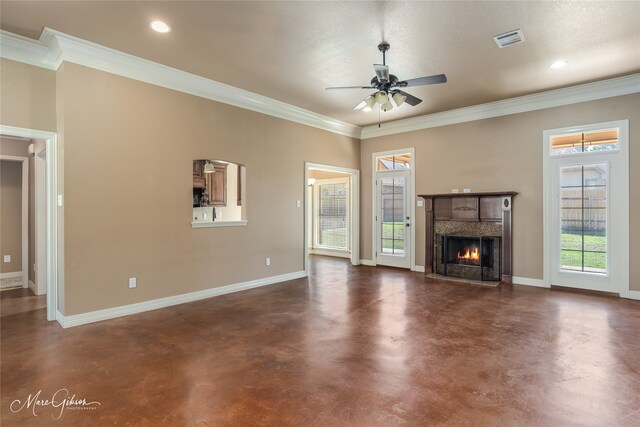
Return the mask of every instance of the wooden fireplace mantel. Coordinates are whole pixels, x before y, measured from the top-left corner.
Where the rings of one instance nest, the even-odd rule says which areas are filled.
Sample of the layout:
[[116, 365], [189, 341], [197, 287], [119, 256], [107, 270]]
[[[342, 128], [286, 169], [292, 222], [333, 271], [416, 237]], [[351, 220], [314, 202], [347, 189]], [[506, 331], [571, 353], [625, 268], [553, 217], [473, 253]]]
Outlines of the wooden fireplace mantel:
[[512, 206], [513, 198], [519, 193], [511, 191], [503, 192], [461, 193], [452, 193], [425, 195], [419, 195], [425, 202], [425, 274], [430, 274], [434, 272], [434, 221], [486, 221], [500, 223], [502, 228], [501, 273], [502, 282], [511, 283], [512, 273]]

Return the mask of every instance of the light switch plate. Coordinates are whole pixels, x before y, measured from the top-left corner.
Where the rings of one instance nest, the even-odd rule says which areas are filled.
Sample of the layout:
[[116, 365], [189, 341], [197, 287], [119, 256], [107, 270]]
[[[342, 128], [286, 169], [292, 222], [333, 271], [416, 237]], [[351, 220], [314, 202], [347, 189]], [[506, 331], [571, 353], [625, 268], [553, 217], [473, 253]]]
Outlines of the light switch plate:
[[11, 255], [4, 255], [3, 260], [6, 264], [7, 263], [11, 262]]
[[133, 278], [129, 278], [129, 288], [136, 288], [137, 286], [137, 280], [134, 276]]
[[417, 200], [417, 205], [418, 207], [422, 207], [424, 205], [424, 201], [422, 200]]

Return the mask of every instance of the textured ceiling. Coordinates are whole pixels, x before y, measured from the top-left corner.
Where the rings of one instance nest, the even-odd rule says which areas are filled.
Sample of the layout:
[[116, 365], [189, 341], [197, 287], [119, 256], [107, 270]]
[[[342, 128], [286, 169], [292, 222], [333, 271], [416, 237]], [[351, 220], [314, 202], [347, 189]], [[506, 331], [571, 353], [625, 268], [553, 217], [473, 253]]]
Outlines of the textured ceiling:
[[[432, 113], [563, 87], [640, 72], [640, 2], [339, 2], [175, 2], [13, 1], [1, 0], [0, 5], [0, 28], [37, 40], [44, 26], [90, 41], [292, 104], [322, 114], [361, 126], [378, 123], [378, 112], [351, 111], [370, 91], [365, 90], [325, 91], [327, 85], [367, 85], [374, 75], [372, 64], [382, 62], [377, 46], [383, 39], [392, 45], [386, 60], [392, 72], [402, 80], [440, 73], [447, 74], [448, 84], [410, 88], [406, 91], [425, 101], [414, 107], [405, 105], [379, 115], [382, 122]], [[491, 37], [517, 28], [523, 31], [527, 42], [500, 50]], [[174, 29], [170, 34], [156, 34], [149, 29], [148, 22], [161, 18]], [[559, 57], [568, 61], [566, 68], [552, 70], [548, 66]]]

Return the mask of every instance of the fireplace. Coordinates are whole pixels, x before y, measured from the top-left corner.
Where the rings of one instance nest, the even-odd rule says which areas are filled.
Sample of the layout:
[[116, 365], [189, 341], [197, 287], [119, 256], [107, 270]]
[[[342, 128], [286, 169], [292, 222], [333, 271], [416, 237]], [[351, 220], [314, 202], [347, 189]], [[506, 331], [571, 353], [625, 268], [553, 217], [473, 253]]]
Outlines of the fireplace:
[[440, 237], [441, 241], [440, 248], [441, 252], [436, 269], [441, 274], [445, 276], [450, 276], [474, 280], [500, 280], [499, 250], [500, 242], [500, 237], [496, 236], [466, 236], [465, 235], [444, 235]]
[[480, 281], [490, 280], [511, 283], [512, 271], [512, 202], [517, 192], [462, 193], [419, 195], [425, 202], [425, 275], [430, 276], [447, 276]]

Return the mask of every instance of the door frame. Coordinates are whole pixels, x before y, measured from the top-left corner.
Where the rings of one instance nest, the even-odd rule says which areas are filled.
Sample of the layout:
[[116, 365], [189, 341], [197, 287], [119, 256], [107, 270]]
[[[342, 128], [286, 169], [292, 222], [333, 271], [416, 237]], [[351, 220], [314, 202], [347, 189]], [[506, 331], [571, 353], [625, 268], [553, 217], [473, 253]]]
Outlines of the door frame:
[[47, 238], [46, 233], [47, 229], [46, 218], [47, 207], [46, 196], [47, 198], [46, 187], [47, 178], [46, 175], [46, 169], [47, 151], [46, 144], [38, 144], [34, 151], [34, 188], [35, 192], [34, 199], [34, 213], [35, 235], [34, 241], [35, 245], [34, 252], [34, 258], [36, 269], [34, 277], [36, 286], [36, 294], [40, 294], [43, 289], [42, 283], [44, 282], [46, 287], [47, 277], [47, 264], [46, 260], [47, 248]]
[[[619, 128], [619, 145], [618, 158], [615, 167], [619, 169], [616, 176], [621, 177], [621, 182], [616, 182], [616, 178], [611, 176], [612, 185], [616, 186], [622, 200], [615, 200], [616, 205], [620, 208], [614, 221], [618, 227], [622, 227], [623, 232], [618, 232], [620, 253], [616, 260], [619, 277], [619, 286], [617, 291], [621, 297], [630, 298], [629, 263], [629, 124], [629, 120], [614, 121], [546, 130], [543, 133], [543, 244], [544, 251], [543, 262], [543, 282], [546, 287], [551, 287], [552, 274], [553, 258], [554, 254], [559, 253], [559, 248], [553, 247], [557, 243], [553, 208], [556, 204], [552, 200], [553, 194], [551, 190], [554, 160], [551, 155], [551, 146], [550, 139], [553, 135], [610, 128]], [[568, 155], [561, 157], [568, 159], [574, 158], [584, 163], [609, 162], [611, 157], [603, 153], [604, 159], [594, 152], [593, 157], [586, 155]]]
[[[47, 254], [46, 259], [47, 285], [47, 320], [61, 322], [62, 317], [59, 310], [58, 291], [58, 262], [63, 263], [62, 257], [58, 255], [58, 244], [63, 241], [63, 237], [59, 234], [58, 219], [58, 206], [62, 205], [62, 196], [58, 194], [58, 157], [57, 134], [54, 132], [0, 125], [0, 134], [4, 135], [23, 138], [44, 140], [47, 152], [46, 163], [46, 224], [47, 228], [46, 239]], [[63, 286], [63, 279], [59, 285]], [[28, 263], [28, 252], [27, 254], [27, 265]]]
[[309, 169], [315, 169], [341, 173], [350, 175], [350, 201], [349, 205], [350, 217], [350, 246], [351, 254], [350, 259], [352, 265], [360, 265], [360, 171], [356, 169], [346, 168], [310, 162], [304, 162], [304, 200], [303, 225], [304, 245], [304, 268], [307, 275], [309, 274], [309, 242], [308, 229], [312, 226], [308, 222], [308, 215], [311, 209], [311, 197], [308, 189]]
[[[29, 250], [28, 227], [29, 219], [29, 157], [6, 155], [0, 155], [0, 160], [21, 163], [21, 270], [22, 288], [29, 288], [29, 264], [28, 260]], [[1, 134], [5, 136], [10, 136], [8, 135]]]
[[377, 203], [376, 182], [378, 173], [376, 162], [377, 158], [391, 155], [410, 154], [411, 160], [409, 171], [410, 180], [409, 184], [410, 188], [407, 197], [409, 201], [410, 211], [410, 243], [409, 247], [410, 253], [410, 270], [415, 271], [424, 271], [424, 266], [416, 266], [415, 261], [416, 223], [416, 205], [415, 170], [416, 166], [415, 151], [414, 147], [399, 149], [372, 153], [372, 178], [371, 182], [372, 208], [371, 218], [372, 222], [371, 231], [371, 249], [372, 265], [377, 266], [377, 243], [376, 238], [377, 234], [376, 217], [378, 208]]

